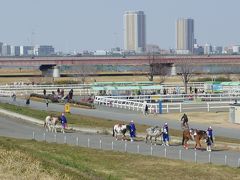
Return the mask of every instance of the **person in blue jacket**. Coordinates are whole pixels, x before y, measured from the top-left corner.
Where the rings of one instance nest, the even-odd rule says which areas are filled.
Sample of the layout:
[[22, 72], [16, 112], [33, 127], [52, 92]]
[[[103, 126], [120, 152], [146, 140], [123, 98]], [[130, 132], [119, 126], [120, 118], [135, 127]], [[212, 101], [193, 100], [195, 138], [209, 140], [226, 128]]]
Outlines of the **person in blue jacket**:
[[130, 134], [131, 142], [134, 141], [134, 137], [136, 137], [136, 129], [135, 125], [133, 121], [131, 121], [129, 125]]
[[213, 131], [211, 127], [211, 125], [207, 130], [207, 134], [210, 139], [213, 145], [214, 142], [213, 139]]
[[163, 127], [163, 136], [162, 134], [163, 138], [163, 144], [162, 145], [170, 146], [169, 145], [169, 130], [168, 125], [166, 122]]
[[63, 130], [64, 129], [67, 127], [67, 120], [64, 113], [62, 113], [61, 118], [61, 122]]

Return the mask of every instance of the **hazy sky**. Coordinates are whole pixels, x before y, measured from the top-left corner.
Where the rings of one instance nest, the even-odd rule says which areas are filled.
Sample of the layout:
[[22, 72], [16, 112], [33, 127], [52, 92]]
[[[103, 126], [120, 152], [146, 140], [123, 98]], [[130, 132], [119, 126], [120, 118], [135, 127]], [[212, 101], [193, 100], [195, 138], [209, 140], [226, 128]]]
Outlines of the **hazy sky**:
[[0, 9], [1, 22], [0, 29], [0, 41], [15, 45], [46, 44], [51, 44], [58, 50], [66, 51], [75, 50], [79, 51], [88, 49], [92, 50], [101, 49], [109, 49], [117, 45], [123, 48], [123, 15], [126, 10], [144, 10], [147, 20], [147, 44], [156, 44], [163, 48], [175, 48], [175, 22], [180, 17], [192, 17], [195, 21], [195, 36], [200, 44], [210, 43], [213, 45], [225, 45], [240, 44], [240, 15], [239, 10], [240, 4], [240, 0], [1, 0]]

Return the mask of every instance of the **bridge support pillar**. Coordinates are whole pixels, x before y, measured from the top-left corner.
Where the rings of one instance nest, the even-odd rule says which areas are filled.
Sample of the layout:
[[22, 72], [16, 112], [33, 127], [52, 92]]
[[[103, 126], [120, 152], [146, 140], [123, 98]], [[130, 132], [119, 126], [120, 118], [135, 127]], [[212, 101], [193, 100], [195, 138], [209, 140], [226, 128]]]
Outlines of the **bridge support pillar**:
[[171, 69], [171, 76], [176, 76], [177, 75], [176, 68], [175, 64], [172, 64]]
[[54, 77], [52, 78], [56, 78], [60, 77], [60, 70], [59, 66], [54, 66], [52, 76]]

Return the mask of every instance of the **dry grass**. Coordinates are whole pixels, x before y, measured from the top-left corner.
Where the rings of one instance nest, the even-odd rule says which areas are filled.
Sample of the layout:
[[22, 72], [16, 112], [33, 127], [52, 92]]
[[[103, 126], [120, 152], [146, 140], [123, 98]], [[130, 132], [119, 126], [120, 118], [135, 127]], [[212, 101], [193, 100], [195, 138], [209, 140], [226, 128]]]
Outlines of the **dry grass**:
[[54, 173], [50, 174], [43, 170], [41, 166], [42, 166], [40, 161], [35, 159], [32, 157], [22, 152], [18, 151], [2, 149], [0, 149], [0, 178], [3, 179], [54, 179], [52, 180], [61, 178], [60, 177], [58, 173]]
[[178, 179], [193, 180], [212, 179], [210, 180], [240, 179], [240, 173], [239, 169], [222, 166], [218, 166], [206, 164], [201, 164], [189, 163], [177, 160], [170, 160], [162, 158], [108, 151], [104, 151], [93, 149], [75, 147], [66, 145], [50, 144], [26, 140], [18, 140], [10, 138], [4, 138], [0, 137], [1, 148], [0, 151], [0, 173], [0, 179], [81, 179], [118, 179], [139, 180], [146, 179], [150, 180], [159, 179], [176, 180]]

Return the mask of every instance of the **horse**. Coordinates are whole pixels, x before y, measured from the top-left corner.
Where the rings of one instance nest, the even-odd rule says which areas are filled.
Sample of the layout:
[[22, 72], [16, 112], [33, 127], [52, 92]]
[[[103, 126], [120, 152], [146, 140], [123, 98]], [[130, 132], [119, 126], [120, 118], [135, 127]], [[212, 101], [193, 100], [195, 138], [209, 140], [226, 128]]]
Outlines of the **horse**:
[[151, 142], [152, 145], [152, 137], [156, 138], [155, 139], [155, 145], [157, 140], [157, 139], [159, 136], [160, 138], [163, 132], [162, 128], [157, 126], [153, 127], [151, 127], [146, 129], [146, 134], [147, 132], [145, 140], [146, 144], [148, 140], [148, 137]]
[[[48, 116], [45, 118], [44, 127], [45, 129], [46, 127], [46, 131], [56, 132], [55, 133], [57, 132], [57, 126], [56, 126], [58, 122], [59, 120], [60, 122], [60, 117], [52, 116]], [[65, 133], [63, 128], [62, 127], [61, 132]]]
[[120, 135], [122, 136], [122, 140], [126, 140], [126, 135], [125, 137], [126, 132], [130, 130], [130, 126], [125, 124], [117, 124], [113, 126], [113, 137], [117, 138], [115, 139], [118, 140], [118, 136]]
[[201, 147], [200, 140], [204, 139], [206, 140], [208, 136], [207, 137], [207, 132], [203, 130], [192, 129], [188, 130], [190, 129], [185, 129], [183, 132], [182, 144], [186, 150], [187, 148], [188, 150], [188, 146], [187, 142], [190, 140], [194, 140], [195, 142], [195, 149], [197, 149], [197, 145], [200, 149]]

